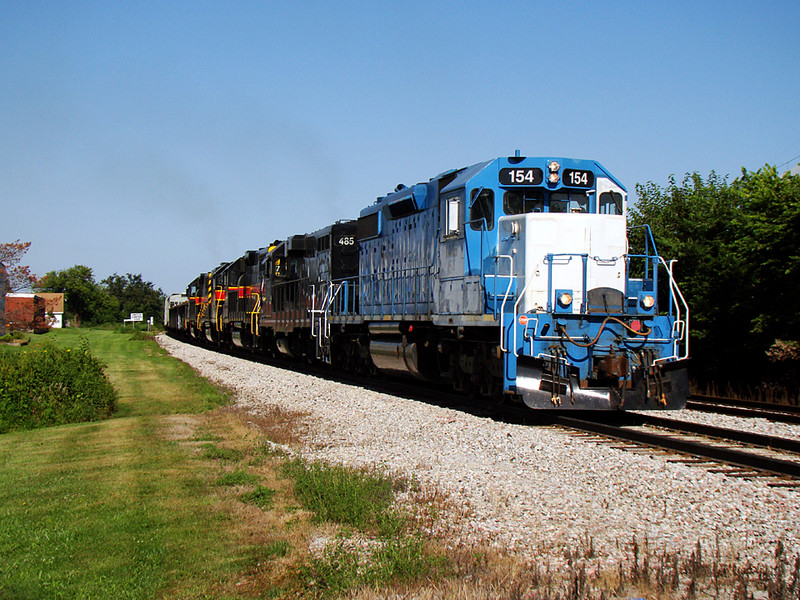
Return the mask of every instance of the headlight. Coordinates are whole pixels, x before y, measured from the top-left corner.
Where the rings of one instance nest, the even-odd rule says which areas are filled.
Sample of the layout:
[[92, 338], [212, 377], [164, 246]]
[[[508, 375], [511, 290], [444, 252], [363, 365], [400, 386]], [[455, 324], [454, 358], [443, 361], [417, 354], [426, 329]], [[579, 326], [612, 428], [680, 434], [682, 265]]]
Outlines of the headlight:
[[653, 308], [655, 304], [655, 298], [650, 295], [643, 295], [640, 300], [641, 306], [644, 310], [649, 310]]
[[567, 307], [571, 305], [573, 298], [571, 294], [567, 292], [564, 292], [559, 295], [558, 300], [559, 305], [563, 307]]
[[553, 160], [548, 163], [548, 172], [549, 170], [548, 179], [548, 183], [555, 184], [559, 182], [560, 177], [558, 172], [560, 168], [560, 165], [557, 161]]

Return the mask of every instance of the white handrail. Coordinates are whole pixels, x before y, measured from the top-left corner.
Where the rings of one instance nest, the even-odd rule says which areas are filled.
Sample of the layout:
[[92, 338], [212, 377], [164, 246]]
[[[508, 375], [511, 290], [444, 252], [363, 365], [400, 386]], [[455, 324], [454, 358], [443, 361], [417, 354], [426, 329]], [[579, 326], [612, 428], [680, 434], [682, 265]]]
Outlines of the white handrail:
[[[674, 277], [673, 271], [673, 267], [677, 260], [673, 259], [669, 264], [659, 255], [659, 262], [664, 266], [669, 278], [670, 288], [673, 295], [676, 299], [675, 305], [676, 317], [673, 327], [673, 337], [678, 336], [675, 340], [674, 352], [672, 356], [656, 359], [654, 363], [675, 359], [680, 360], [688, 358], [689, 354], [689, 307]], [[683, 342], [684, 348], [683, 356], [678, 356], [680, 342]], [[685, 312], [685, 319], [681, 319], [681, 303]], [[676, 301], [680, 299], [680, 303]]]
[[[500, 316], [500, 346], [501, 352], [508, 352], [508, 349], [504, 347], [504, 341], [505, 333], [503, 324], [504, 322], [504, 318], [505, 305], [508, 299], [515, 276], [513, 274], [514, 268], [514, 260], [512, 255], [499, 255], [495, 257], [496, 261], [504, 258], [509, 260], [509, 276], [508, 274], [509, 282], [506, 291], [503, 297], [503, 301], [501, 305]], [[499, 275], [495, 274], [495, 293], [496, 291], [496, 279]]]
[[[516, 302], [514, 306], [514, 317], [513, 321], [514, 341], [514, 353], [515, 357], [519, 357], [517, 350], [517, 329], [516, 324], [518, 312], [518, 308], [521, 301], [522, 301], [529, 286], [533, 282], [533, 278], [530, 278], [530, 280], [526, 282], [522, 292]], [[537, 319], [537, 326], [538, 324], [538, 317]]]

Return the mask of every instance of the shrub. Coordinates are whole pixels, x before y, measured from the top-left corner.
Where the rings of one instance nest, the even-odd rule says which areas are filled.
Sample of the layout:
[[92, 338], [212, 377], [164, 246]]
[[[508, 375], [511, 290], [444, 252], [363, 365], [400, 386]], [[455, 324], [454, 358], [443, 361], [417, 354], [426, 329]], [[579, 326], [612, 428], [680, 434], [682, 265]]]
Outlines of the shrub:
[[24, 333], [20, 331], [15, 330], [0, 337], [0, 342], [4, 343], [21, 342], [27, 343], [29, 341], [29, 337]]
[[78, 349], [60, 348], [49, 342], [35, 350], [0, 348], [0, 434], [12, 430], [30, 429], [55, 425], [95, 420], [110, 416], [114, 409], [117, 398], [116, 392], [104, 373], [102, 364], [89, 352], [88, 342], [83, 341]]

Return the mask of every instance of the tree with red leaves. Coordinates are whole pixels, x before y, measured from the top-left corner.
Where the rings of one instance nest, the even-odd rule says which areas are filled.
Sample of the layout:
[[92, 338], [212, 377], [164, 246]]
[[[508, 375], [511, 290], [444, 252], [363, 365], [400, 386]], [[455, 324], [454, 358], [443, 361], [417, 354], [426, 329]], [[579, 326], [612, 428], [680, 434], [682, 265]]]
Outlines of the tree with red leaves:
[[15, 292], [31, 289], [32, 285], [38, 282], [36, 276], [31, 273], [29, 267], [20, 264], [21, 258], [27, 251], [32, 242], [20, 242], [19, 239], [10, 243], [0, 243], [0, 261], [5, 267], [7, 272], [9, 289], [5, 291]]

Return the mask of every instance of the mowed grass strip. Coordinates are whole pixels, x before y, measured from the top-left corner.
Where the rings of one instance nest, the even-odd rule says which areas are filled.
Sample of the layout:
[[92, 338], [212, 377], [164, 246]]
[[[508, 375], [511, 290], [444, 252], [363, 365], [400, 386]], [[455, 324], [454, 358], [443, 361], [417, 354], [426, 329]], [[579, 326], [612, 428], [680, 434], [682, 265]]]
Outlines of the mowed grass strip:
[[[204, 410], [228, 402], [228, 395], [208, 384], [185, 365], [166, 355], [154, 342], [108, 330], [67, 330], [47, 335], [57, 344], [77, 345], [85, 335], [92, 352], [107, 365], [107, 374], [118, 390], [120, 412], [107, 421], [0, 435], [0, 598], [286, 598], [331, 597], [364, 585], [384, 585], [432, 574], [440, 569], [439, 558], [416, 539], [386, 539], [404, 528], [391, 506], [391, 484], [385, 478], [292, 460], [273, 444], [292, 444], [303, 416], [276, 409], [264, 418], [241, 414], [226, 407]], [[335, 539], [377, 535], [377, 550], [365, 556], [344, 547]], [[330, 540], [323, 555], [308, 553], [315, 540]], [[375, 567], [364, 566], [374, 554]]]
[[105, 372], [120, 394], [116, 413], [117, 417], [183, 413], [196, 413], [229, 403], [230, 395], [197, 375], [189, 365], [171, 357], [152, 340], [142, 339], [131, 330], [91, 329], [56, 329], [43, 336], [33, 336], [30, 348], [34, 348], [48, 340], [60, 345], [78, 347], [82, 338], [88, 339], [91, 352], [106, 365]]
[[155, 423], [146, 417], [9, 434], [0, 438], [0, 546], [0, 598], [152, 598], [178, 579], [190, 588], [205, 568], [224, 576], [227, 551], [206, 553], [208, 547], [230, 550], [233, 540], [227, 540], [223, 513], [213, 510], [210, 498], [197, 493], [204, 488], [204, 472], [181, 451], [158, 437]]
[[[233, 578], [243, 565], [252, 562], [253, 549], [239, 547], [239, 532], [229, 513], [220, 509], [221, 499], [212, 460], [203, 458], [175, 440], [176, 420], [159, 415], [170, 413], [193, 413], [227, 401], [227, 395], [194, 375], [189, 367], [165, 355], [153, 341], [131, 341], [130, 336], [95, 330], [64, 331], [62, 335], [47, 335], [57, 343], [68, 345], [87, 335], [91, 349], [108, 367], [108, 374], [119, 391], [123, 417], [97, 422], [0, 435], [0, 598], [184, 598], [219, 597], [211, 592]], [[189, 433], [200, 416], [183, 415], [178, 421]], [[224, 424], [207, 421], [225, 435]]]

